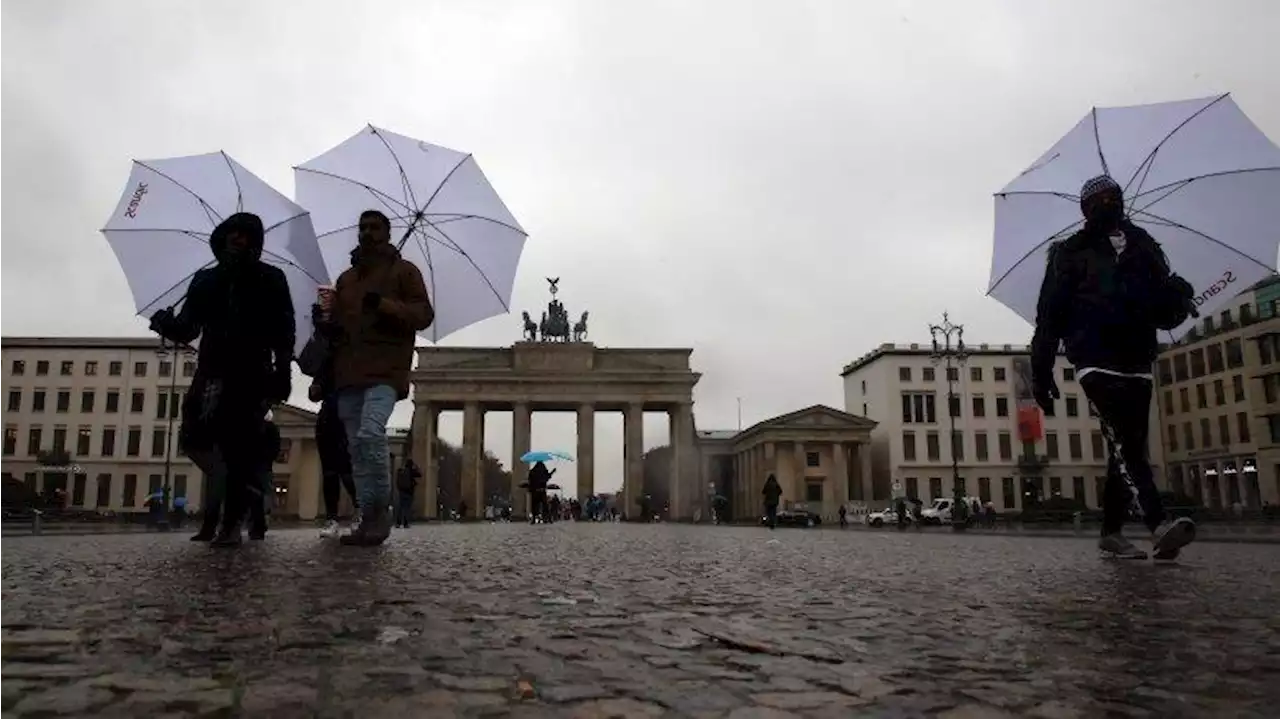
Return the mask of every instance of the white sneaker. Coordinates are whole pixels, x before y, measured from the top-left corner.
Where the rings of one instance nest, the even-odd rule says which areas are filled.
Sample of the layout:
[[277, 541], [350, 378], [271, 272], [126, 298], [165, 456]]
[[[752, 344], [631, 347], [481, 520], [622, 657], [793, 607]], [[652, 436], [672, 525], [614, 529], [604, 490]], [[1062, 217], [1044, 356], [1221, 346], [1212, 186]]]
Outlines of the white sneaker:
[[349, 527], [348, 534], [352, 534], [356, 532], [360, 526], [362, 518], [362, 516], [358, 509], [357, 509]]
[[326, 539], [334, 538], [339, 536], [341, 531], [341, 527], [338, 521], [330, 519], [326, 522], [324, 526], [320, 531], [320, 537]]

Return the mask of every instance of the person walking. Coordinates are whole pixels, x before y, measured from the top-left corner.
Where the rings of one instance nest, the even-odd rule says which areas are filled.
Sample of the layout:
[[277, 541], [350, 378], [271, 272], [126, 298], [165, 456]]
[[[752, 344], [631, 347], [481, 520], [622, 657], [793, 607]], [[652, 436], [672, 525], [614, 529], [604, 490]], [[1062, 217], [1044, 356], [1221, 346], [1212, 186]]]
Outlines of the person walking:
[[389, 536], [393, 521], [390, 515], [391, 483], [386, 423], [397, 401], [408, 397], [410, 368], [413, 359], [415, 333], [429, 327], [435, 317], [420, 269], [400, 256], [400, 252], [390, 241], [391, 222], [380, 210], [366, 210], [358, 220], [358, 245], [352, 253], [352, 267], [342, 273], [335, 286], [332, 310], [325, 329], [333, 339], [334, 382], [337, 393], [337, 411], [347, 436], [354, 482], [359, 495], [360, 525], [339, 540], [346, 545], [369, 546], [381, 544]]
[[529, 520], [531, 524], [540, 521], [544, 523], [550, 523], [549, 508], [547, 497], [547, 488], [555, 471], [547, 468], [544, 462], [538, 460], [530, 470], [527, 479], [530, 513]]
[[770, 473], [767, 477], [762, 490], [762, 494], [764, 499], [765, 517], [770, 530], [776, 528], [778, 507], [782, 490], [774, 474]]
[[262, 417], [271, 405], [287, 400], [291, 391], [291, 362], [295, 335], [294, 312], [284, 272], [261, 261], [265, 232], [259, 216], [242, 212], [231, 215], [214, 229], [208, 242], [217, 264], [194, 273], [181, 312], [163, 308], [152, 316], [149, 327], [167, 341], [182, 345], [200, 339], [195, 377], [183, 403], [179, 444], [209, 479], [211, 485], [221, 484], [224, 498], [220, 524], [215, 535], [206, 535], [211, 514], [206, 513], [206, 526], [193, 539], [212, 539], [214, 546], [233, 547], [241, 544], [241, 525], [248, 507], [249, 483], [257, 481]]
[[320, 531], [321, 538], [331, 539], [341, 535], [340, 508], [341, 492], [345, 489], [353, 506], [352, 532], [358, 528], [360, 515], [358, 498], [353, 479], [346, 431], [338, 415], [338, 403], [334, 375], [332, 339], [327, 332], [332, 324], [329, 320], [332, 307], [332, 290], [325, 288], [320, 292], [320, 301], [312, 306], [313, 334], [298, 357], [299, 368], [313, 379], [307, 391], [309, 399], [320, 404], [314, 429], [314, 434], [319, 455], [325, 516], [325, 522]]
[[403, 464], [398, 473], [396, 486], [397, 494], [397, 510], [395, 519], [397, 527], [409, 528], [415, 490], [419, 480], [422, 475], [411, 457], [406, 457]]
[[1148, 420], [1152, 398], [1152, 366], [1158, 352], [1157, 329], [1171, 330], [1182, 324], [1194, 310], [1192, 286], [1172, 271], [1159, 244], [1146, 231], [1125, 219], [1122, 189], [1111, 177], [1104, 175], [1088, 180], [1080, 190], [1080, 208], [1085, 219], [1082, 229], [1050, 247], [1047, 268], [1038, 299], [1036, 325], [1031, 348], [1033, 396], [1047, 414], [1060, 394], [1053, 371], [1061, 343], [1090, 404], [1097, 410], [1109, 453], [1107, 479], [1104, 487], [1102, 535], [1097, 546], [1109, 556], [1144, 559], [1148, 556], [1123, 536], [1122, 527], [1132, 507], [1151, 533], [1154, 558], [1161, 560], [1175, 559], [1182, 547], [1193, 541], [1197, 530], [1191, 519], [1166, 517], [1148, 459]]

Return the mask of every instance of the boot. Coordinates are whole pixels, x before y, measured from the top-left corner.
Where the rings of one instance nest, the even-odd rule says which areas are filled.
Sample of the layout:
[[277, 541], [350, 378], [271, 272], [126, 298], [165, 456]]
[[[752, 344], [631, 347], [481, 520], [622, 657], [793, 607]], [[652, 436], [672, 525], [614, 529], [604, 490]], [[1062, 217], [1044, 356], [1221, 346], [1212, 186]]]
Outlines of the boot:
[[238, 523], [224, 524], [212, 541], [210, 546], [219, 547], [232, 548], [240, 546], [242, 542], [241, 529]]
[[370, 526], [366, 534], [366, 544], [372, 546], [380, 545], [389, 537], [392, 528], [393, 518], [389, 507], [384, 502], [376, 509]]
[[351, 530], [348, 534], [342, 535], [339, 539], [341, 545], [346, 546], [368, 546], [368, 541], [369, 533], [373, 526], [374, 520], [373, 512], [368, 508], [360, 508], [359, 513], [360, 523]]

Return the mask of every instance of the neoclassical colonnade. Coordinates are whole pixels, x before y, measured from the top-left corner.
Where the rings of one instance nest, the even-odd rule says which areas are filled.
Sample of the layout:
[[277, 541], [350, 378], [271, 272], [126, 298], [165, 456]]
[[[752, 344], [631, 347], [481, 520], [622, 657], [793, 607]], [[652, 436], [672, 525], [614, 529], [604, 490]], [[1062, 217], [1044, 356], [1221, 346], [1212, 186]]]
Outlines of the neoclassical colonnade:
[[423, 491], [416, 498], [420, 515], [435, 516], [439, 466], [433, 455], [440, 411], [463, 411], [462, 498], [474, 512], [483, 507], [484, 415], [492, 410], [513, 412], [511, 496], [515, 515], [526, 515], [526, 493], [517, 486], [525, 481], [528, 467], [517, 459], [531, 449], [532, 414], [537, 411], [574, 412], [577, 418], [576, 488], [579, 498], [594, 493], [595, 413], [616, 412], [623, 413], [625, 471], [621, 507], [627, 514], [635, 513], [643, 479], [643, 413], [662, 410], [671, 416], [672, 460], [670, 480], [671, 518], [691, 517], [698, 495], [700, 465], [693, 421], [692, 390], [700, 375], [689, 368], [690, 349], [603, 349], [589, 343], [557, 343], [523, 342], [508, 348], [419, 347], [417, 366], [412, 376], [414, 411], [410, 436], [413, 458], [424, 473]]

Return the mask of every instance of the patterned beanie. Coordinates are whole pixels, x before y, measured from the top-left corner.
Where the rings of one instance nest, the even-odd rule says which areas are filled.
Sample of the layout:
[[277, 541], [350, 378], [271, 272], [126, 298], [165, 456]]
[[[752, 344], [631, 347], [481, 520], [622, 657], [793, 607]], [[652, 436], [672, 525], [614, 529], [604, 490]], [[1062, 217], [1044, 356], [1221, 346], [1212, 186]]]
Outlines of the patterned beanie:
[[1090, 179], [1083, 184], [1080, 191], [1080, 203], [1084, 204], [1092, 197], [1101, 193], [1111, 191], [1122, 192], [1122, 189], [1115, 180], [1108, 175], [1104, 174]]

